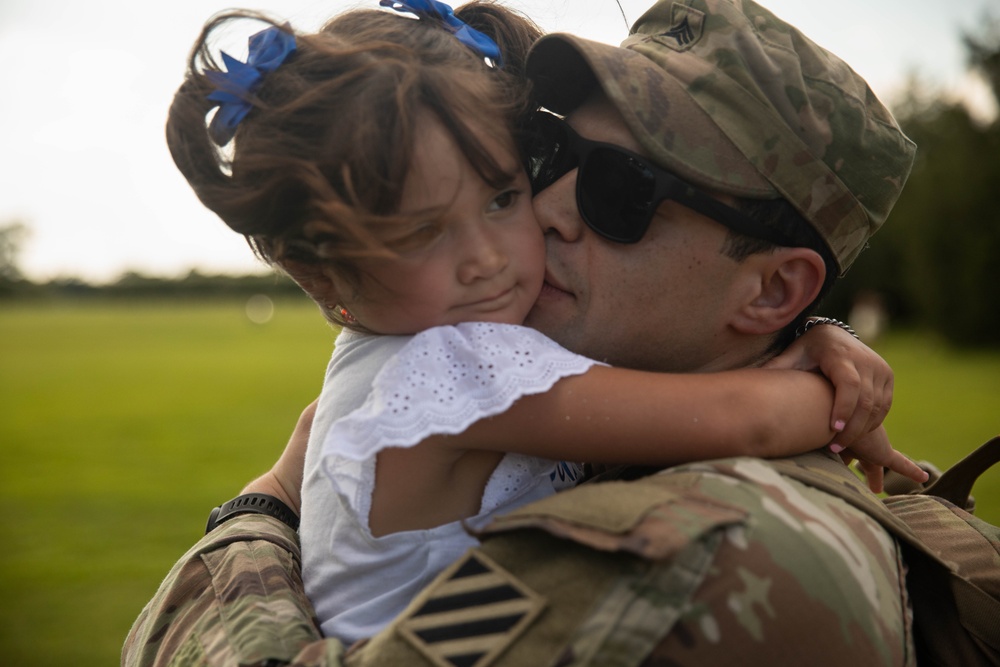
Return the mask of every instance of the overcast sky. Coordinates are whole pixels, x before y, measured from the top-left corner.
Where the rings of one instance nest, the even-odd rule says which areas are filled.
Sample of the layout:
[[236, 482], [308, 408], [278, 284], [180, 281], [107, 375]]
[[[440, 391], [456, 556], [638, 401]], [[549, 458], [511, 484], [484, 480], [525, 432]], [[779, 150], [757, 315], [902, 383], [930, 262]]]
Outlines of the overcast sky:
[[[19, 220], [31, 230], [21, 254], [21, 268], [33, 280], [75, 276], [95, 281], [111, 280], [128, 270], [163, 276], [181, 275], [194, 268], [206, 272], [245, 272], [262, 270], [243, 241], [201, 206], [171, 162], [162, 135], [168, 102], [181, 80], [186, 56], [203, 23], [212, 13], [234, 6], [260, 9], [289, 20], [299, 29], [316, 29], [324, 19], [351, 6], [377, 6], [377, 1], [260, 0], [247, 4], [202, 0], [174, 0], [152, 3], [129, 0], [0, 0], [0, 227]], [[1000, 0], [837, 0], [764, 0], [763, 4], [851, 64], [888, 103], [912, 71], [942, 90], [969, 96], [981, 106], [988, 96], [966, 73], [960, 31], [976, 26], [988, 10], [1000, 17]], [[524, 11], [549, 31], [566, 31], [610, 43], [620, 43], [628, 29], [615, 0], [508, 0], [508, 4]], [[629, 22], [636, 20], [652, 0], [620, 0]]]

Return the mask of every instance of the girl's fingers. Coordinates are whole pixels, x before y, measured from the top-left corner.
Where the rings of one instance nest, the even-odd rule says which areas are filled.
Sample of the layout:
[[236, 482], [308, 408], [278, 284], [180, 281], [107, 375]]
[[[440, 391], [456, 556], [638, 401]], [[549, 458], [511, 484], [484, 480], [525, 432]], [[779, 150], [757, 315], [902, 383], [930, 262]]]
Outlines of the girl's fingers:
[[834, 431], [841, 422], [843, 427], [833, 441], [841, 446], [848, 447], [871, 430], [870, 426], [874, 396], [874, 391], [870, 377], [861, 376], [858, 368], [851, 366], [850, 372], [844, 372], [835, 384], [836, 392], [834, 403]]

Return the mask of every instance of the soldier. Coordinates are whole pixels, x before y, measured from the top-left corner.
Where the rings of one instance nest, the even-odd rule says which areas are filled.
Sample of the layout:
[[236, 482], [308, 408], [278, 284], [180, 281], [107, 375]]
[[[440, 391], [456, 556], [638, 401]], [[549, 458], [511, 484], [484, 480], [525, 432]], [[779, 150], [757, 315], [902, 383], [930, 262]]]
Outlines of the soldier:
[[[528, 69], [541, 105], [566, 117], [546, 120], [536, 167], [536, 214], [546, 231], [547, 285], [527, 322], [574, 351], [624, 367], [694, 372], [763, 364], [793, 337], [795, 329], [836, 276], [846, 271], [891, 209], [909, 172], [915, 148], [861, 79], [840, 60], [751, 0], [661, 0], [639, 19], [621, 49], [562, 34], [544, 37], [529, 54]], [[743, 458], [682, 466], [647, 475], [627, 470], [517, 510], [484, 529], [481, 546], [440, 576], [388, 629], [350, 650], [318, 635], [299, 579], [296, 533], [279, 519], [242, 513], [214, 529], [178, 562], [130, 632], [122, 664], [245, 665], [704, 665], [729, 663], [915, 665], [909, 608], [899, 547], [873, 519], [803, 477], [869, 494], [849, 469], [829, 453], [816, 452], [779, 463]], [[741, 237], [696, 192], [704, 190], [792, 240], [780, 246]], [[291, 443], [300, 445], [311, 416], [305, 412]]]

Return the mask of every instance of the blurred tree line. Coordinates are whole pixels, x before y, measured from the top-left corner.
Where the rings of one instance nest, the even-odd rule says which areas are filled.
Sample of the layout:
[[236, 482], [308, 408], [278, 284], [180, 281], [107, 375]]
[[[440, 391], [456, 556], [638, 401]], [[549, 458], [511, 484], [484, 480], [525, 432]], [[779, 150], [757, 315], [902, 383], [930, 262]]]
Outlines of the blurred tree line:
[[134, 272], [125, 273], [116, 280], [107, 284], [95, 285], [76, 278], [59, 278], [43, 283], [36, 283], [23, 279], [11, 281], [0, 274], [0, 305], [5, 301], [73, 300], [77, 302], [88, 299], [155, 299], [205, 299], [239, 297], [244, 298], [258, 295], [286, 299], [307, 299], [305, 293], [287, 277], [276, 272], [271, 274], [252, 274], [240, 276], [223, 274], [214, 275], [192, 270], [185, 275], [177, 278], [150, 276]]
[[109, 284], [95, 285], [76, 278], [59, 278], [43, 283], [32, 282], [23, 275], [18, 260], [24, 242], [30, 235], [30, 230], [23, 222], [13, 221], [0, 226], [0, 301], [105, 298], [211, 298], [246, 297], [261, 294], [271, 297], [294, 298], [307, 298], [300, 288], [286, 276], [277, 272], [241, 276], [225, 275], [210, 275], [194, 270], [179, 278], [168, 278], [145, 275], [137, 272], [127, 272]]
[[[893, 111], [905, 132], [919, 147], [913, 171], [888, 221], [820, 309], [851, 320], [852, 307], [866, 302], [880, 304], [893, 324], [934, 330], [951, 343], [962, 346], [1000, 346], [1000, 141], [1000, 118], [987, 123], [974, 118], [962, 103], [929, 98], [914, 82], [903, 100]], [[969, 67], [983, 77], [1000, 105], [1000, 18], [986, 18], [976, 32], [963, 35]]]

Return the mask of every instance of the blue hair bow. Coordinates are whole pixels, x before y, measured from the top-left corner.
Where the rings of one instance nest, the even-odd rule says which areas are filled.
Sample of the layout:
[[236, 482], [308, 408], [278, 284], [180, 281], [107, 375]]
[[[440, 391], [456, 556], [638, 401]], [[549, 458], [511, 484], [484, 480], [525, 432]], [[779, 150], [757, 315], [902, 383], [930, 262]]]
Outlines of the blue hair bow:
[[499, 47], [494, 40], [483, 33], [474, 29], [455, 16], [452, 7], [436, 0], [380, 0], [380, 6], [389, 7], [400, 12], [408, 12], [420, 17], [432, 17], [440, 19], [451, 32], [455, 35], [457, 39], [483, 57], [488, 58], [498, 67], [502, 67], [502, 59]]
[[209, 127], [209, 135], [216, 144], [223, 146], [232, 139], [238, 126], [253, 107], [252, 98], [264, 75], [273, 71], [284, 62], [296, 49], [295, 39], [288, 24], [282, 27], [272, 26], [251, 36], [249, 40], [248, 62], [244, 63], [223, 52], [221, 56], [228, 71], [206, 71], [205, 75], [216, 89], [206, 97], [210, 100], [219, 103], [219, 108]]

